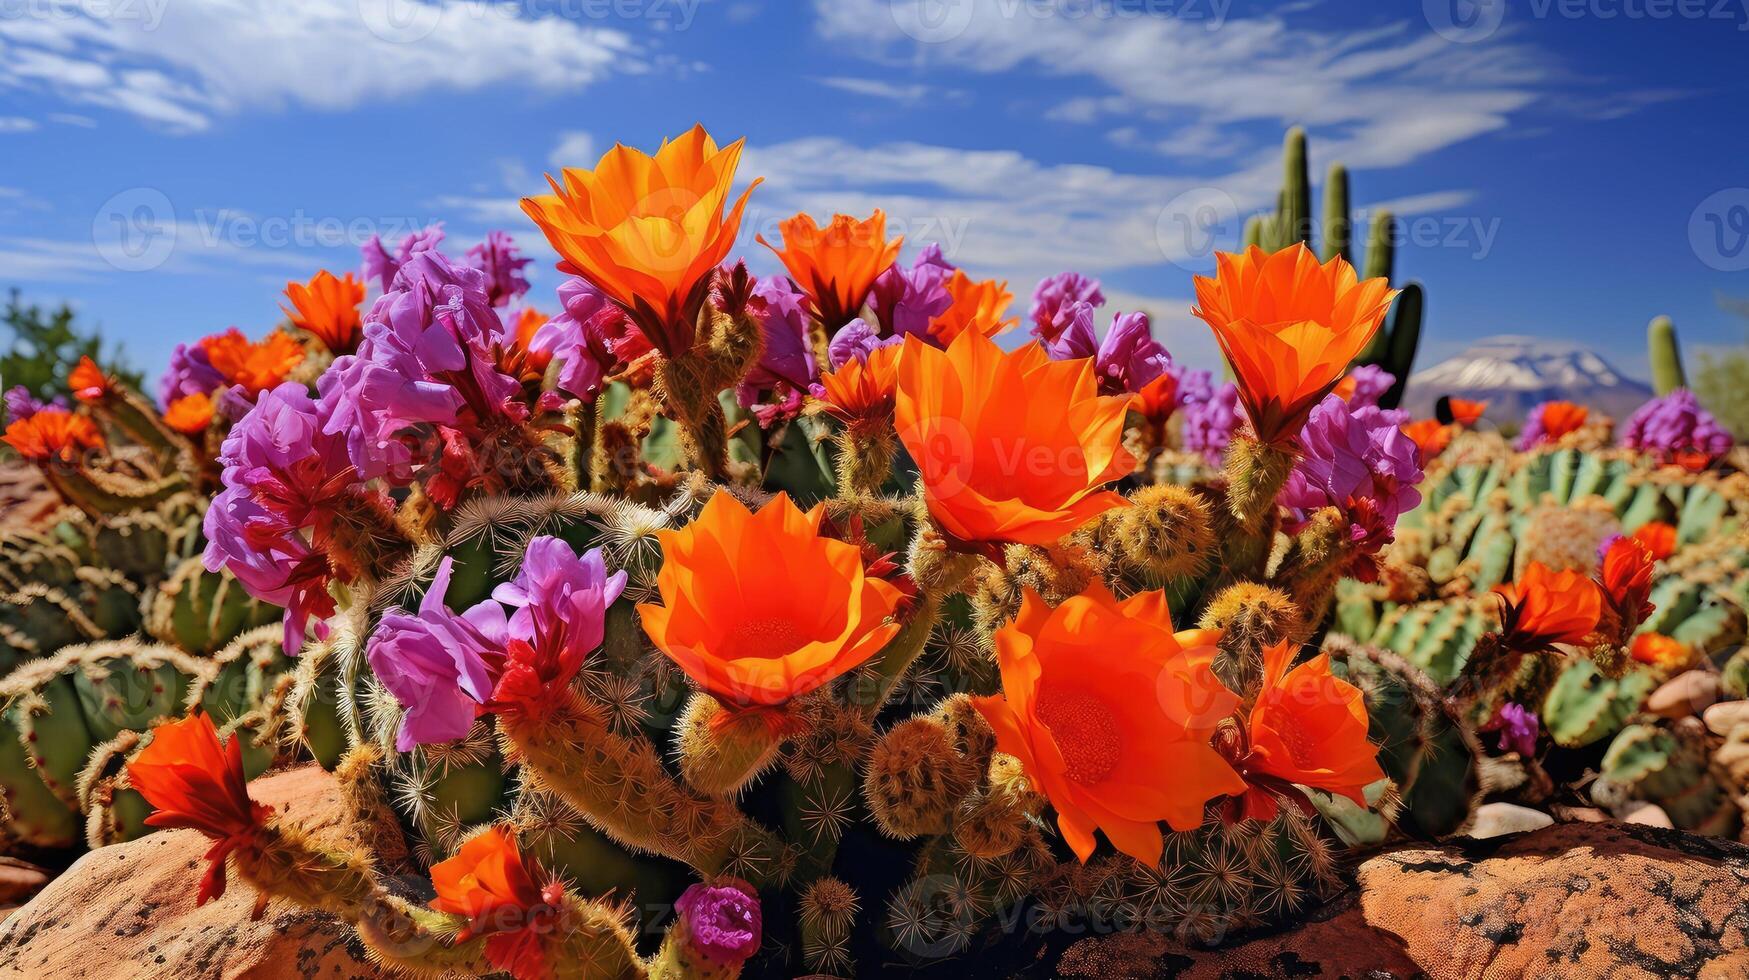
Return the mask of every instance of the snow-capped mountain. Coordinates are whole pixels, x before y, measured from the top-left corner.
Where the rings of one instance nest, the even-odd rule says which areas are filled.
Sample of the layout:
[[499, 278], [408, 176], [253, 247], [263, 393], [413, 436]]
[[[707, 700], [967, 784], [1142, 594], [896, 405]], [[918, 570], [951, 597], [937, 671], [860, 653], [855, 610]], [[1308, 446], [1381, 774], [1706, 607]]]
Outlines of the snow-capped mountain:
[[1649, 385], [1622, 374], [1599, 355], [1574, 343], [1522, 336], [1497, 336], [1483, 339], [1455, 357], [1411, 375], [1403, 406], [1419, 417], [1431, 415], [1437, 398], [1448, 395], [1489, 401], [1488, 417], [1497, 423], [1521, 421], [1533, 405], [1559, 398], [1583, 404], [1622, 420], [1652, 395]]

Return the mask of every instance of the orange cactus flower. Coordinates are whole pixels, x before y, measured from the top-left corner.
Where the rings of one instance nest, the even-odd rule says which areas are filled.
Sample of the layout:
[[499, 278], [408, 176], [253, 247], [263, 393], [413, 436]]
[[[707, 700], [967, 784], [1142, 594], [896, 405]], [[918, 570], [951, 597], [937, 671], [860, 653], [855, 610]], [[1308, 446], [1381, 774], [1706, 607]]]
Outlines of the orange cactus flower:
[[734, 244], [748, 196], [760, 180], [754, 180], [725, 217], [724, 212], [744, 141], [720, 148], [700, 125], [675, 139], [665, 141], [654, 157], [616, 143], [593, 169], [565, 168], [558, 179], [547, 177], [554, 194], [523, 198], [522, 206], [562, 258], [560, 269], [586, 278], [628, 312], [652, 344], [670, 358], [691, 350], [697, 314], [706, 296], [712, 270], [723, 261]]
[[205, 431], [210, 425], [214, 412], [212, 399], [205, 392], [197, 392], [171, 401], [164, 415], [165, 423], [177, 431], [187, 435], [194, 435]]
[[69, 374], [69, 385], [75, 397], [81, 401], [89, 402], [99, 400], [113, 389], [113, 382], [89, 356], [82, 356], [79, 362]]
[[1094, 853], [1097, 829], [1120, 851], [1151, 867], [1164, 850], [1159, 820], [1182, 832], [1200, 826], [1208, 800], [1246, 790], [1244, 781], [1210, 745], [1210, 737], [1239, 703], [1211, 670], [1219, 630], [1174, 631], [1163, 592], [1147, 592], [1119, 602], [1098, 580], [1085, 591], [1053, 609], [1028, 588], [1016, 619], [997, 631], [994, 640], [1002, 685], [1001, 696], [978, 698], [974, 703], [995, 731], [998, 749], [1019, 759], [1027, 775], [1052, 803], [1064, 839], [1084, 863]]
[[694, 521], [679, 530], [657, 532], [665, 558], [657, 582], [663, 605], [639, 604], [644, 629], [658, 647], [707, 692], [730, 708], [775, 708], [815, 689], [872, 658], [901, 629], [891, 619], [903, 596], [898, 586], [866, 574], [861, 551], [855, 544], [820, 536], [824, 505], [803, 513], [781, 492], [754, 514], [725, 490], [717, 492]]
[[1486, 401], [1448, 397], [1445, 402], [1453, 424], [1463, 427], [1473, 427], [1483, 416], [1488, 405]]
[[1542, 405], [1539, 415], [1541, 427], [1540, 442], [1555, 443], [1565, 436], [1580, 429], [1587, 421], [1589, 414], [1588, 407], [1565, 401], [1552, 401]]
[[1234, 372], [1239, 394], [1259, 440], [1272, 445], [1283, 444], [1298, 435], [1312, 407], [1334, 388], [1352, 361], [1371, 341], [1397, 292], [1382, 278], [1359, 281], [1352, 266], [1339, 255], [1322, 264], [1301, 242], [1270, 255], [1254, 245], [1242, 254], [1217, 253], [1217, 277], [1194, 277], [1199, 306], [1192, 311], [1210, 325]]
[[1632, 533], [1632, 537], [1644, 545], [1654, 561], [1663, 561], [1674, 555], [1677, 549], [1677, 529], [1672, 525], [1664, 522], [1652, 521], [1642, 525]]
[[877, 277], [895, 262], [904, 238], [885, 239], [885, 213], [877, 208], [869, 218], [859, 221], [849, 215], [835, 214], [825, 229], [818, 227], [812, 217], [801, 212], [779, 224], [784, 248], [773, 246], [761, 235], [756, 239], [777, 254], [797, 286], [807, 294], [814, 314], [829, 333], [835, 331], [856, 317]]
[[925, 500], [932, 516], [949, 538], [978, 549], [1004, 543], [1049, 544], [1107, 510], [1128, 504], [1121, 495], [1101, 488], [1133, 470], [1136, 460], [1121, 444], [1128, 397], [1100, 397], [1091, 359], [1052, 360], [1036, 342], [1007, 354], [978, 330], [963, 331], [944, 352], [908, 337], [899, 364], [895, 418], [899, 435], [923, 476]]
[[1436, 419], [1423, 419], [1404, 424], [1401, 429], [1419, 447], [1423, 464], [1430, 462], [1441, 454], [1449, 445], [1454, 435], [1453, 426], [1442, 424]]
[[284, 331], [275, 330], [259, 342], [252, 342], [235, 326], [223, 333], [206, 336], [200, 343], [211, 364], [226, 380], [228, 384], [241, 386], [250, 399], [284, 381], [291, 370], [301, 363], [305, 356], [305, 349]]
[[1020, 317], [1003, 317], [1013, 299], [1005, 281], [989, 280], [973, 281], [961, 270], [955, 269], [945, 285], [953, 303], [946, 311], [931, 320], [928, 328], [932, 336], [943, 346], [949, 345], [962, 333], [970, 330], [987, 337], [994, 336], [1017, 324]]
[[144, 822], [153, 827], [196, 829], [215, 842], [205, 856], [209, 863], [198, 892], [197, 905], [222, 896], [225, 890], [225, 859], [231, 852], [254, 845], [256, 834], [274, 810], [251, 800], [247, 794], [240, 742], [235, 736], [222, 745], [212, 719], [199, 711], [184, 719], [155, 726], [150, 743], [127, 766], [128, 781], [155, 810]]
[[282, 307], [292, 325], [313, 335], [331, 352], [337, 355], [354, 352], [363, 334], [359, 307], [365, 296], [365, 285], [349, 272], [339, 279], [326, 270], [320, 270], [307, 283], [287, 282], [285, 293], [293, 308]]
[[1547, 650], [1558, 644], [1579, 644], [1597, 628], [1603, 611], [1603, 597], [1596, 584], [1578, 572], [1570, 570], [1555, 572], [1542, 562], [1532, 562], [1517, 582], [1495, 587], [1494, 592], [1502, 597], [1502, 640], [1509, 649], [1529, 653]]
[[1612, 627], [1613, 635], [1624, 642], [1655, 609], [1649, 600], [1655, 560], [1647, 546], [1634, 537], [1616, 538], [1604, 554], [1598, 583], [1605, 606], [1605, 618]]
[[1672, 671], [1686, 667], [1692, 661], [1692, 649], [1686, 644], [1666, 635], [1655, 633], [1641, 633], [1634, 637], [1631, 647], [1631, 656], [1637, 662]]
[[1264, 649], [1263, 680], [1245, 727], [1246, 751], [1238, 767], [1249, 786], [1237, 808], [1242, 819], [1272, 820], [1279, 808], [1278, 797], [1304, 798], [1293, 786], [1308, 786], [1343, 796], [1365, 807], [1364, 788], [1386, 776], [1377, 761], [1377, 747], [1368, 739], [1368, 717], [1362, 691], [1331, 673], [1329, 656], [1321, 653], [1294, 667], [1296, 645], [1286, 641]]
[[1702, 472], [1711, 467], [1717, 460], [1716, 456], [1704, 450], [1692, 447], [1683, 447], [1674, 453], [1671, 460], [1673, 464], [1691, 473], [1697, 473]]
[[538, 869], [531, 869], [512, 837], [499, 828], [494, 827], [467, 840], [456, 855], [431, 867], [430, 873], [437, 896], [430, 904], [433, 909], [468, 918], [469, 924], [457, 938], [464, 942], [478, 935], [487, 935], [486, 957], [493, 966], [518, 978], [548, 977], [546, 939], [554, 930], [564, 894], [562, 884], [553, 881], [543, 887], [535, 883]]
[[891, 424], [898, 381], [898, 366], [904, 347], [898, 344], [890, 344], [871, 351], [866, 357], [852, 357], [837, 369], [821, 375], [821, 384], [825, 392], [822, 402], [828, 412], [848, 425], [859, 425], [883, 427]]
[[4, 441], [26, 459], [39, 462], [58, 457], [63, 463], [74, 463], [82, 450], [101, 449], [105, 444], [102, 434], [90, 418], [56, 408], [48, 408], [12, 422], [6, 428]]
[[536, 333], [550, 320], [547, 315], [531, 307], [524, 307], [511, 316], [508, 326], [509, 345], [500, 354], [501, 369], [525, 382], [540, 381], [552, 359], [551, 351], [537, 352], [531, 349]]
[[1178, 406], [1179, 379], [1171, 373], [1163, 373], [1147, 383], [1132, 397], [1131, 406], [1151, 424], [1157, 426], [1164, 424]]

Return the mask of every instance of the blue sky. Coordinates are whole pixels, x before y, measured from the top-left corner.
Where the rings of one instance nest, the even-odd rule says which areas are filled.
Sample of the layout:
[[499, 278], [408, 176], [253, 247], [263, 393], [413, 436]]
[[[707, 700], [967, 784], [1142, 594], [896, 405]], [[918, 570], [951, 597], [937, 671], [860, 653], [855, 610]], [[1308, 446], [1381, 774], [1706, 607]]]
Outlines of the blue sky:
[[513, 4], [402, 0], [14, 0], [0, 15], [0, 278], [37, 301], [71, 300], [155, 375], [174, 343], [234, 325], [256, 334], [274, 325], [285, 280], [355, 266], [360, 241], [444, 220], [458, 252], [489, 228], [507, 228], [538, 259], [533, 302], [551, 307], [552, 255], [515, 205], [557, 164], [589, 166], [615, 140], [646, 148], [700, 120], [721, 140], [747, 137], [742, 177], [759, 176], [742, 243], [757, 272], [776, 265], [751, 236], [799, 209], [823, 216], [883, 207], [911, 246], [934, 239], [974, 275], [1009, 277], [1022, 305], [1037, 277], [1070, 267], [1101, 277], [1116, 309], [1143, 307], [1180, 358], [1212, 365], [1213, 341], [1189, 313], [1192, 273], [1210, 268], [1209, 248], [1236, 245], [1241, 217], [1273, 202], [1282, 129], [1303, 123], [1311, 134], [1316, 180], [1333, 158], [1350, 165], [1357, 209], [1389, 204], [1407, 221], [1397, 271], [1430, 291], [1422, 367], [1479, 336], [1523, 332], [1578, 341], [1643, 377], [1645, 322], [1668, 312], [1691, 348], [1742, 343], [1749, 323], [1719, 309], [1718, 294], [1749, 297], [1749, 80], [1749, 0], [1411, 0], [1383, 5], [1311, 0], [534, 0]]

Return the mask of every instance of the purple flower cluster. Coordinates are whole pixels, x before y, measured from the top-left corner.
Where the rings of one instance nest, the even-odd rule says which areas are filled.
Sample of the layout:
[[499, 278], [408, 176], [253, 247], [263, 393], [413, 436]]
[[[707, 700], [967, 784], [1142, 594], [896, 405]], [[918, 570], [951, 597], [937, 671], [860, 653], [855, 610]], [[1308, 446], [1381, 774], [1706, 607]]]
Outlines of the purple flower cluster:
[[757, 895], [744, 885], [725, 881], [715, 884], [698, 883], [689, 887], [675, 902], [676, 913], [687, 941], [708, 960], [722, 966], [738, 966], [758, 951], [762, 936], [762, 910]]
[[445, 602], [454, 560], [445, 556], [415, 615], [398, 611], [385, 614], [367, 646], [366, 656], [376, 676], [406, 710], [397, 733], [396, 751], [407, 752], [417, 745], [465, 739], [480, 706], [490, 700], [494, 679], [489, 665], [502, 662], [508, 637], [505, 610], [497, 603], [486, 599], [458, 615], [450, 611]]
[[1720, 456], [1729, 451], [1734, 441], [1733, 436], [1722, 427], [1714, 416], [1702, 407], [1692, 391], [1679, 389], [1666, 396], [1651, 399], [1634, 412], [1627, 422], [1621, 441], [1622, 446], [1643, 452], [1656, 453], [1669, 460], [1680, 453], [1698, 453], [1710, 459]]
[[1315, 406], [1299, 436], [1303, 452], [1277, 500], [1288, 512], [1287, 528], [1290, 532], [1301, 528], [1320, 508], [1335, 507], [1345, 511], [1351, 523], [1351, 537], [1364, 554], [1374, 554], [1393, 538], [1397, 518], [1419, 504], [1421, 498], [1416, 486], [1422, 478], [1418, 447], [1400, 428], [1408, 419], [1406, 413], [1367, 406], [1357, 409], [1334, 393]]
[[533, 261], [521, 255], [511, 235], [502, 231], [490, 231], [482, 242], [470, 248], [463, 261], [486, 275], [489, 303], [494, 307], [506, 307], [531, 289], [522, 269]]
[[[207, 541], [203, 562], [210, 571], [230, 570], [254, 597], [285, 607], [285, 648], [293, 653], [300, 649], [311, 617], [318, 619], [318, 636], [326, 633], [321, 621], [332, 613], [334, 604], [326, 589], [332, 568], [322, 546], [337, 512], [362, 487], [341, 437], [324, 431], [323, 405], [311, 399], [303, 384], [288, 381], [262, 394], [226, 436], [219, 455], [223, 488], [210, 504], [203, 524]], [[316, 548], [305, 535], [312, 534]]]
[[19, 385], [6, 390], [4, 394], [5, 419], [9, 422], [28, 418], [43, 410], [52, 408], [63, 409], [67, 407], [64, 399], [58, 396], [47, 402], [38, 401], [27, 387]]
[[1080, 313], [1076, 308], [1084, 303], [1090, 310], [1104, 305], [1105, 301], [1099, 280], [1071, 271], [1042, 279], [1034, 289], [1029, 315], [1032, 335], [1048, 343], [1056, 339], [1075, 322]]
[[939, 244], [929, 243], [908, 270], [896, 263], [877, 277], [866, 302], [876, 319], [881, 337], [913, 335], [934, 344], [929, 328], [930, 321], [948, 310], [953, 302], [946, 285], [956, 268], [944, 259]]
[[364, 277], [366, 283], [375, 278], [384, 292], [391, 289], [394, 280], [403, 265], [417, 252], [439, 248], [446, 235], [440, 222], [403, 237], [393, 257], [384, 247], [380, 237], [375, 235], [361, 247]]
[[1190, 403], [1185, 415], [1182, 440], [1184, 449], [1191, 452], [1199, 452], [1210, 465], [1219, 465], [1241, 421], [1241, 413], [1238, 407], [1238, 391], [1236, 385], [1228, 382], [1214, 389], [1205, 400]]
[[491, 306], [485, 273], [471, 267], [453, 264], [434, 248], [413, 252], [397, 270], [391, 287], [366, 315], [362, 340], [356, 354], [341, 356], [317, 384], [329, 414], [325, 432], [346, 435], [353, 461], [363, 478], [388, 477], [402, 482], [410, 478], [411, 451], [401, 437], [408, 428], [423, 423], [450, 426], [477, 424], [498, 416], [519, 422], [527, 415], [519, 380], [500, 371], [493, 349], [506, 341], [504, 326]]
[[1362, 365], [1351, 370], [1347, 376], [1354, 388], [1346, 401], [1352, 408], [1379, 407], [1380, 398], [1389, 390], [1396, 380], [1394, 375], [1375, 365]]
[[175, 400], [197, 393], [209, 395], [226, 384], [224, 376], [211, 364], [204, 346], [198, 342], [193, 344], [179, 343], [173, 350], [168, 367], [160, 382], [159, 399], [161, 407], [167, 408]]
[[1509, 701], [1502, 705], [1493, 721], [1482, 730], [1497, 731], [1500, 750], [1516, 753], [1523, 758], [1529, 759], [1535, 755], [1537, 740], [1540, 730], [1540, 721], [1537, 715], [1524, 705]]
[[[801, 396], [818, 378], [818, 368], [809, 340], [810, 321], [805, 294], [795, 288], [786, 276], [773, 276], [761, 280], [754, 286], [749, 311], [759, 323], [764, 341], [760, 360], [743, 379], [737, 389], [738, 400], [742, 407], [751, 408], [762, 426], [768, 426], [782, 419], [793, 418], [802, 408]], [[780, 394], [780, 401], [771, 405], [760, 404], [764, 395], [773, 392]]]
[[598, 549], [580, 556], [561, 539], [545, 535], [531, 540], [516, 578], [497, 587], [492, 596], [457, 615], [445, 603], [452, 563], [445, 557], [416, 614], [386, 614], [365, 651], [374, 672], [406, 710], [397, 737], [398, 750], [465, 737], [476, 715], [490, 703], [512, 643], [524, 644], [551, 657], [562, 684], [580, 669], [585, 657], [604, 641], [606, 609], [622, 594], [627, 577], [623, 571], [609, 575]]

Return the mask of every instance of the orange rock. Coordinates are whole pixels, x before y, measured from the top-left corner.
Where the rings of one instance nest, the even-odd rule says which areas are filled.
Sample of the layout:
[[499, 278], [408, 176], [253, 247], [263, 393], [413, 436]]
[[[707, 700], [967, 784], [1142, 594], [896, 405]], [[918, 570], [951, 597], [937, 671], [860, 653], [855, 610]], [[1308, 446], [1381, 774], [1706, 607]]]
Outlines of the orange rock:
[[1570, 823], [1511, 838], [1404, 847], [1370, 858], [1356, 869], [1357, 889], [1310, 915], [1307, 923], [1212, 951], [1190, 949], [1165, 937], [1110, 937], [1077, 941], [1058, 960], [1059, 976], [1108, 979], [1156, 976], [1196, 978], [1380, 977], [1490, 978], [1607, 976], [1625, 978], [1749, 976], [1749, 925], [1740, 912], [1749, 902], [1749, 846], [1654, 828], [1610, 823]]
[[[349, 926], [330, 916], [274, 902], [261, 922], [249, 920], [257, 895], [247, 883], [233, 879], [223, 898], [195, 908], [196, 885], [208, 843], [199, 832], [174, 829], [88, 853], [0, 926], [0, 977], [133, 978], [256, 980], [371, 977], [380, 975]], [[252, 797], [270, 805], [337, 845], [353, 830], [335, 780], [316, 766], [307, 766], [264, 777], [249, 784]], [[381, 839], [387, 828], [370, 831], [376, 843], [389, 843], [391, 854], [401, 849], [398, 841]]]

